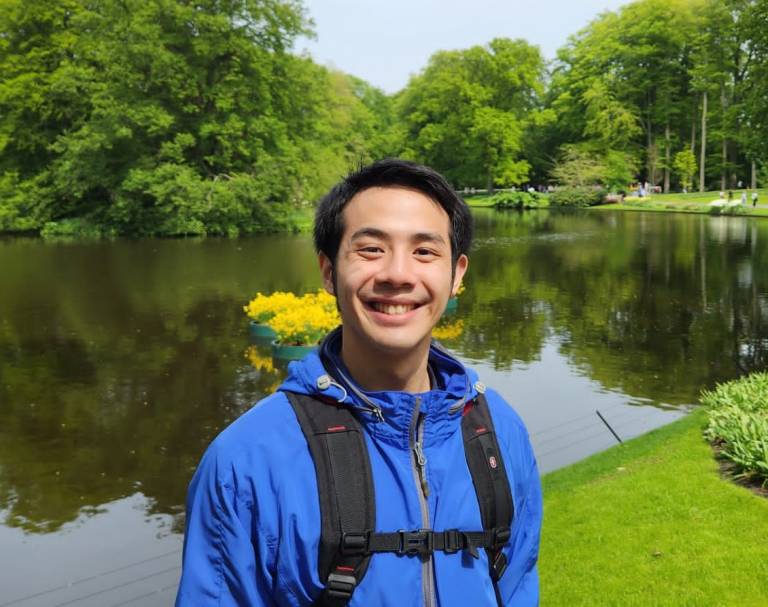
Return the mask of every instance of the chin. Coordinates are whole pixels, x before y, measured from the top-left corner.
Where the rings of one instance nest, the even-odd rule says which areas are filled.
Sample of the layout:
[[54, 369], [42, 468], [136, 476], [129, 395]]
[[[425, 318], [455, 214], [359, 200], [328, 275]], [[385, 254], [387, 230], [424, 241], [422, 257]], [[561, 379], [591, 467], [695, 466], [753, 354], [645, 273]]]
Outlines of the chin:
[[389, 353], [406, 354], [417, 348], [426, 341], [428, 344], [431, 340], [431, 332], [414, 336], [414, 330], [404, 330], [395, 332], [378, 332], [374, 335], [369, 335], [369, 342], [378, 350]]

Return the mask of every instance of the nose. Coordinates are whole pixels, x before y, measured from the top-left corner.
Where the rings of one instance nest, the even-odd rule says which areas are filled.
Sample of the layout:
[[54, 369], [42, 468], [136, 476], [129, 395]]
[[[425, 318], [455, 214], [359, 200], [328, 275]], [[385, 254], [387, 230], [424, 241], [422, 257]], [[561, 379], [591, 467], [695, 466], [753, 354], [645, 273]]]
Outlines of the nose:
[[408, 251], [392, 251], [382, 260], [383, 262], [379, 272], [376, 277], [376, 282], [381, 285], [387, 286], [400, 289], [404, 287], [412, 287], [416, 281], [414, 274], [414, 261]]

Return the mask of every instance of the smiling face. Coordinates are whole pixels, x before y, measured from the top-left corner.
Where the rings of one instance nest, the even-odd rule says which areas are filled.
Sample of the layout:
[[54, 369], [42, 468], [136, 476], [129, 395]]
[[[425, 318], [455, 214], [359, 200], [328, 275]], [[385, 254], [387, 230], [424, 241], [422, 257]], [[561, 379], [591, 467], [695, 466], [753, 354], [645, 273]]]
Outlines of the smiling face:
[[344, 350], [359, 356], [381, 354], [396, 355], [422, 350], [426, 357], [431, 337], [431, 330], [441, 317], [448, 299], [457, 289], [466, 270], [468, 261], [465, 255], [460, 256], [452, 273], [449, 217], [439, 204], [418, 191], [400, 187], [375, 187], [361, 191], [350, 200], [343, 212], [344, 229], [336, 262], [334, 284], [332, 262], [321, 253], [320, 262], [326, 289], [336, 295], [342, 318]]

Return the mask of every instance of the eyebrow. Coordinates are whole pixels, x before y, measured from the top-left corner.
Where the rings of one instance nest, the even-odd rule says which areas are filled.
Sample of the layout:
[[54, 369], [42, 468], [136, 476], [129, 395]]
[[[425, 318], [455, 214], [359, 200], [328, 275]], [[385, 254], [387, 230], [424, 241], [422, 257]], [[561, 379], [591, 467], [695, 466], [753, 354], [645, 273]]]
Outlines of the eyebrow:
[[[390, 240], [390, 236], [385, 231], [372, 227], [363, 227], [352, 234], [350, 241], [354, 242], [355, 240], [366, 237], [375, 238], [383, 240]], [[411, 241], [416, 242], [432, 242], [442, 244], [446, 243], [445, 239], [440, 234], [433, 232], [417, 232], [411, 236]]]

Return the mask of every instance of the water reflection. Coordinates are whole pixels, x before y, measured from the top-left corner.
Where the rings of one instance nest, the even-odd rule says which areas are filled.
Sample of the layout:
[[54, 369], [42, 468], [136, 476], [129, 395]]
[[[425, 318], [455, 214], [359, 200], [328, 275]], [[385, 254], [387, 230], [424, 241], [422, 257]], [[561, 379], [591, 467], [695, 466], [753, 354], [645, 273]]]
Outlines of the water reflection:
[[[102, 512], [104, 505], [141, 493], [146, 514], [167, 516], [171, 531], [180, 532], [185, 488], [204, 447], [222, 428], [279, 383], [285, 371], [272, 365], [267, 348], [249, 343], [241, 305], [258, 290], [315, 290], [320, 283], [309, 237], [285, 236], [231, 241], [150, 241], [52, 245], [25, 239], [0, 240], [0, 506], [4, 526], [36, 534], [52, 534], [73, 521]], [[768, 269], [766, 250], [768, 223], [752, 219], [631, 213], [557, 213], [544, 211], [525, 214], [478, 212], [477, 244], [455, 318], [464, 330], [447, 335], [447, 344], [514, 402], [529, 425], [544, 470], [556, 467], [612, 442], [593, 414], [602, 407], [627, 436], [666, 419], [667, 413], [648, 409], [648, 405], [676, 407], [694, 402], [701, 388], [768, 363]]]

